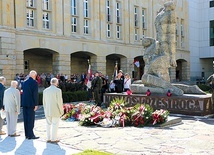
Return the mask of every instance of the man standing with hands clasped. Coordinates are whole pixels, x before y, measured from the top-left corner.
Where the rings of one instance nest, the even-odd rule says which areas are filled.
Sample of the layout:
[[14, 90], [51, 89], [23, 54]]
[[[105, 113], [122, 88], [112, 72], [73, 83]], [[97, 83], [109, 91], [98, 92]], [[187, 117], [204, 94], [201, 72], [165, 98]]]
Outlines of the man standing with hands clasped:
[[57, 139], [57, 134], [60, 118], [60, 116], [62, 116], [64, 111], [63, 110], [63, 106], [62, 93], [61, 89], [57, 88], [58, 84], [58, 79], [56, 78], [52, 78], [50, 83], [51, 85], [43, 91], [43, 103], [44, 111], [46, 119], [46, 126], [47, 138], [47, 142], [56, 143], [60, 141], [58, 140]]
[[7, 132], [8, 136], [14, 137], [19, 136], [21, 135], [19, 134], [18, 133], [17, 135], [16, 130], [18, 115], [20, 112], [20, 93], [18, 89], [16, 89], [18, 85], [18, 82], [16, 81], [11, 81], [11, 87], [5, 90], [4, 95], [4, 97], [3, 102], [6, 113], [7, 127]]
[[25, 135], [26, 139], [37, 139], [40, 138], [35, 136], [33, 131], [35, 119], [35, 112], [38, 108], [38, 84], [36, 80], [37, 72], [33, 70], [29, 72], [29, 78], [23, 82], [22, 89], [23, 93], [22, 94], [22, 105], [23, 109], [24, 127]]

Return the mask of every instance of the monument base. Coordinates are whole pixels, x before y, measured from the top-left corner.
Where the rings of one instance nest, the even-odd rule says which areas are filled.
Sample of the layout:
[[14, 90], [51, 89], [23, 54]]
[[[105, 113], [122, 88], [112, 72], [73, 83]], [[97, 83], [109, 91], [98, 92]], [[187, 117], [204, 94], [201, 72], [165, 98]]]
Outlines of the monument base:
[[123, 98], [128, 104], [128, 106], [133, 106], [138, 103], [144, 104], [148, 104], [155, 110], [159, 109], [163, 109], [167, 110], [171, 113], [176, 114], [192, 115], [199, 116], [203, 116], [207, 115], [214, 114], [214, 106], [211, 101], [211, 94], [203, 95], [185, 94], [181, 96], [173, 96], [169, 97], [162, 95], [154, 95], [148, 96], [141, 94], [135, 94], [129, 95], [121, 93], [105, 93], [104, 96], [104, 104], [108, 107], [112, 100], [116, 98]]

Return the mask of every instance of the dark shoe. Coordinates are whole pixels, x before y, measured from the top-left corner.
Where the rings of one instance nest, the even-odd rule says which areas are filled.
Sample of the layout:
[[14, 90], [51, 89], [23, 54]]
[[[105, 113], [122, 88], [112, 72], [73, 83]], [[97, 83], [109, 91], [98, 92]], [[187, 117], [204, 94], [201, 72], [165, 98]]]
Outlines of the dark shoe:
[[16, 137], [20, 136], [20, 134], [16, 134], [16, 133], [12, 135], [8, 135], [11, 137]]
[[5, 135], [6, 134], [3, 130], [1, 133], [0, 131], [0, 135]]
[[57, 143], [61, 141], [59, 140], [54, 140], [56, 141], [51, 141], [51, 143]]
[[48, 140], [45, 142], [50, 143], [51, 143], [51, 140]]
[[41, 137], [39, 137], [33, 136], [35, 137], [31, 137], [27, 138], [30, 140], [31, 139], [39, 139]]

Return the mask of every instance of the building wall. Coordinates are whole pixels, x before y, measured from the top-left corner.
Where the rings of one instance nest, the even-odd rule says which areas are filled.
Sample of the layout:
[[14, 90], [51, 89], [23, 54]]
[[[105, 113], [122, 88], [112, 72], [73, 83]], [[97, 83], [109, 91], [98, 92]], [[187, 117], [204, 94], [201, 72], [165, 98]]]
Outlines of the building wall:
[[[50, 13], [50, 29], [43, 29], [42, 13], [45, 11], [42, 8], [42, 1], [36, 0], [35, 7], [27, 7], [26, 0], [12, 1], [14, 0], [0, 1], [0, 60], [0, 70], [7, 79], [13, 79], [16, 73], [27, 73], [28, 71], [24, 70], [24, 59], [30, 59], [36, 63], [43, 64], [44, 61], [48, 63], [47, 72], [51, 71], [56, 74], [61, 73], [69, 75], [72, 73], [79, 72], [79, 75], [87, 66], [87, 55], [90, 56], [90, 60], [92, 64], [92, 71], [99, 70], [103, 72], [103, 74], [109, 74], [113, 71], [112, 67], [114, 65], [108, 65], [109, 62], [106, 58], [110, 55], [115, 55], [120, 57], [121, 69], [131, 74], [135, 67], [132, 64], [135, 57], [142, 56], [144, 51], [140, 39], [144, 36], [156, 38], [154, 25], [155, 17], [165, 1], [153, 0], [139, 0], [117, 1], [121, 3], [121, 22], [119, 25], [122, 27], [121, 32], [121, 39], [116, 39], [116, 0], [110, 1], [111, 11], [111, 21], [107, 23], [106, 14], [106, 1], [94, 0], [89, 3], [89, 34], [84, 34], [83, 1], [84, 0], [78, 0], [77, 14], [78, 22], [78, 28], [76, 33], [71, 33], [71, 5], [69, 0], [64, 0], [60, 1], [56, 0], [52, 0], [50, 4], [50, 9], [46, 12]], [[188, 46], [189, 39], [188, 34], [188, 5], [186, 1], [187, 0], [177, 1], [176, 12], [179, 26], [182, 18], [184, 21], [185, 47], [178, 44], [177, 51], [177, 55], [176, 59], [184, 59], [187, 63], [187, 71], [188, 73], [190, 60]], [[26, 9], [31, 9], [35, 11], [34, 17], [35, 23], [34, 27], [27, 26], [26, 15]], [[139, 24], [136, 28], [134, 25], [134, 7], [138, 7], [138, 20]], [[53, 58], [45, 58], [45, 56], [40, 56], [42, 52], [46, 52], [42, 49], [50, 49]], [[41, 49], [36, 57], [32, 58], [33, 54], [31, 53], [23, 54], [30, 49]], [[146, 26], [143, 29], [141, 14], [142, 9], [145, 9]], [[76, 58], [72, 60], [72, 56], [77, 52], [82, 52], [81, 59]], [[111, 37], [107, 37], [107, 24], [111, 24]], [[175, 80], [175, 67], [172, 71], [172, 80]], [[135, 29], [137, 29], [137, 38], [135, 41]], [[178, 33], [178, 43], [181, 39], [181, 35]], [[39, 69], [41, 68], [35, 65], [35, 69]], [[188, 74], [186, 79], [188, 80], [189, 76]], [[44, 68], [39, 71], [43, 72]]]
[[210, 40], [209, 42], [210, 35], [209, 24], [210, 20], [214, 20], [214, 7], [210, 8], [209, 4], [210, 0], [202, 0], [204, 1], [197, 0], [191, 1], [193, 0], [188, 0], [189, 6], [189, 30], [190, 42], [189, 40], [190, 48], [190, 65], [191, 63], [190, 71], [190, 77], [193, 81], [197, 78], [203, 78], [202, 75], [204, 71], [205, 80], [209, 75], [213, 73], [214, 46], [210, 46]]

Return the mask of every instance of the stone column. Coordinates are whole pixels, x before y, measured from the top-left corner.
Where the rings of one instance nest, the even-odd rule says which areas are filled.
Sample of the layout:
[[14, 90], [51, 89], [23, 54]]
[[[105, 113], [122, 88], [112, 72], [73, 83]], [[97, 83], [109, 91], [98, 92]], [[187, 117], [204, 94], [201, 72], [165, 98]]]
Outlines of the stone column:
[[22, 51], [18, 51], [14, 52], [16, 53], [16, 67], [15, 74], [18, 73], [24, 73], [24, 52]]
[[120, 59], [120, 64], [121, 62], [120, 66], [120, 69], [122, 69], [124, 73], [127, 73], [128, 63], [128, 61], [126, 57], [124, 57]]
[[187, 62], [182, 62], [182, 80], [189, 80], [190, 74], [189, 76], [190, 71], [188, 70], [190, 70], [189, 63]]
[[9, 82], [14, 79], [15, 74], [16, 70], [16, 62], [15, 45], [15, 34], [6, 30], [1, 29], [0, 36], [0, 69], [0, 73], [1, 75], [6, 77], [6, 78]]
[[133, 62], [134, 58], [127, 58], [127, 74], [128, 72], [131, 78], [132, 76], [132, 71], [134, 71], [134, 66]]
[[62, 74], [60, 73], [70, 75], [70, 54], [62, 54], [54, 53], [53, 56], [53, 71], [52, 71], [54, 75], [58, 74]]
[[95, 56], [97, 57], [93, 56], [95, 57], [91, 57], [91, 62], [93, 71], [101, 71], [105, 76], [106, 74], [106, 57], [102, 56]]
[[172, 68], [169, 68], [170, 82], [175, 82], [176, 80], [176, 68], [174, 67], [170, 67]]

